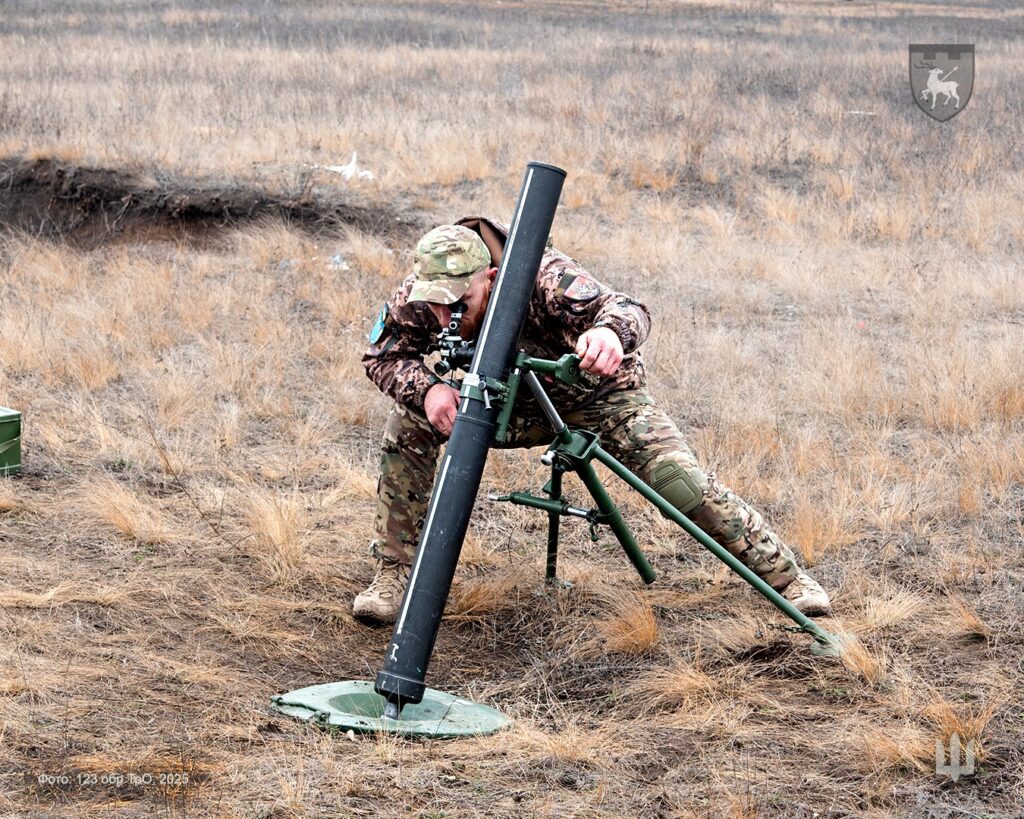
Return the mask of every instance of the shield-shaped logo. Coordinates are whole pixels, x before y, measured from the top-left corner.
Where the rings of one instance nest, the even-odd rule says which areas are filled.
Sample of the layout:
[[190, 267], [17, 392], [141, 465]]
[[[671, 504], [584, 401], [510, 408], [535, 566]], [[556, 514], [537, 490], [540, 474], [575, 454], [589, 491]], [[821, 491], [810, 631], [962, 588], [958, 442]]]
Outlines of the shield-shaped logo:
[[909, 49], [910, 73], [910, 83], [915, 102], [925, 113], [939, 121], [947, 121], [963, 110], [971, 96], [974, 80], [974, 44], [910, 44]]

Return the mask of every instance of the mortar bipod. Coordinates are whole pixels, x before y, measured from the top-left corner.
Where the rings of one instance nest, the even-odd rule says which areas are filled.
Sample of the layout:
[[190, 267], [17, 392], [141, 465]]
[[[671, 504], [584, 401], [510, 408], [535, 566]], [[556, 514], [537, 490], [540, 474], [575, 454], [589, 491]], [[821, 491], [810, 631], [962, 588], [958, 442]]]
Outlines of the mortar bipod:
[[[567, 354], [556, 361], [532, 358], [519, 353], [507, 384], [489, 385], [500, 393], [503, 402], [497, 432], [504, 442], [519, 383], [525, 380], [557, 436], [540, 460], [553, 471], [543, 489], [547, 498], [519, 492], [502, 495], [488, 495], [489, 499], [540, 509], [548, 514], [546, 578], [551, 583], [556, 578], [559, 523], [562, 516], [580, 517], [590, 521], [592, 537], [596, 523], [608, 525], [645, 583], [651, 584], [657, 576], [590, 462], [596, 459], [696, 540], [797, 625], [793, 630], [809, 633], [814, 639], [811, 652], [820, 656], [839, 656], [843, 640], [816, 624], [724, 547], [715, 541], [668, 501], [601, 447], [598, 435], [589, 431], [571, 430], [561, 418], [537, 377], [537, 373], [548, 374], [565, 383], [574, 383], [579, 374], [579, 357]], [[562, 477], [565, 472], [577, 472], [596, 504], [597, 512], [570, 505], [562, 496]]]

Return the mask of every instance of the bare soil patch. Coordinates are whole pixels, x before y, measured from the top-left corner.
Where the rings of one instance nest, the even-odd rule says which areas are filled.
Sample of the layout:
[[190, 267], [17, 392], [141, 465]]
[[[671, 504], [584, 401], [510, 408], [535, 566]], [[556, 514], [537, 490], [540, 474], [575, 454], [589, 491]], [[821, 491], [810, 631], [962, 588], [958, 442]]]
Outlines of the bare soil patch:
[[393, 209], [353, 203], [305, 189], [294, 195], [274, 193], [252, 184], [211, 182], [162, 174], [155, 176], [121, 168], [87, 167], [50, 158], [29, 159], [11, 156], [0, 160], [0, 226], [39, 236], [64, 239], [89, 246], [113, 239], [149, 240], [182, 238], [202, 240], [222, 230], [269, 218], [277, 218], [313, 233], [350, 226], [379, 235], [410, 235], [418, 230], [415, 217], [395, 213]]

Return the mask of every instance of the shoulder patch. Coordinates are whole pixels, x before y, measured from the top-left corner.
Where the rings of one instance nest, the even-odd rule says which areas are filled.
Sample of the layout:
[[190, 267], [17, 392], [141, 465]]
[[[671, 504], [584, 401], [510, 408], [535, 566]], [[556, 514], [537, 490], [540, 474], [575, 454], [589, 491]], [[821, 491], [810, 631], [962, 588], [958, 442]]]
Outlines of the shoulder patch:
[[564, 290], [564, 297], [570, 301], [579, 302], [589, 302], [598, 296], [601, 291], [601, 287], [598, 283], [586, 276], [582, 275], [575, 275], [570, 282], [567, 283]]
[[368, 335], [368, 341], [372, 344], [377, 344], [384, 334], [389, 314], [389, 309], [386, 303], [379, 312], [373, 325]]

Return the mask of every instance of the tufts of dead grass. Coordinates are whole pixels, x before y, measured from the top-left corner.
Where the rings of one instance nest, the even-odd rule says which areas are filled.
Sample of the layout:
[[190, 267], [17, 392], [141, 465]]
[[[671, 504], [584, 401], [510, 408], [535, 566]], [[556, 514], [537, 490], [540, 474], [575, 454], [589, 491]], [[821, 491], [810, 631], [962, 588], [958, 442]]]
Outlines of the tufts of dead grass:
[[954, 733], [958, 735], [962, 743], [974, 742], [976, 759], [981, 762], [985, 760], [987, 754], [986, 741], [986, 732], [1000, 703], [992, 701], [978, 704], [954, 704], [938, 696], [922, 708], [921, 716], [930, 724], [933, 737], [948, 748], [950, 738]]
[[862, 536], [855, 514], [856, 500], [854, 489], [844, 484], [830, 491], [828, 497], [811, 499], [801, 495], [793, 502], [792, 516], [784, 531], [798, 549], [808, 566], [815, 566], [830, 555], [859, 540]]
[[376, 478], [362, 468], [350, 463], [340, 463], [337, 467], [334, 474], [335, 485], [324, 494], [322, 504], [325, 509], [332, 509], [347, 501], [376, 499]]
[[858, 731], [852, 743], [854, 752], [851, 756], [858, 761], [858, 767], [865, 773], [873, 774], [911, 770], [924, 774], [934, 772], [934, 743], [930, 733], [914, 723], [904, 721], [884, 726], [867, 726]]
[[864, 625], [867, 631], [871, 631], [905, 625], [917, 619], [928, 607], [926, 600], [912, 591], [901, 589], [894, 589], [884, 596], [868, 596], [864, 608]]
[[138, 544], [149, 545], [163, 544], [172, 541], [175, 536], [155, 500], [138, 494], [112, 478], [99, 477], [81, 486], [75, 504], [82, 514], [101, 524], [111, 528], [123, 537]]
[[713, 676], [704, 671], [699, 665], [678, 659], [672, 666], [657, 668], [645, 674], [628, 687], [627, 692], [631, 697], [651, 708], [692, 709], [722, 697], [726, 690], [726, 682], [717, 675]]
[[206, 410], [210, 403], [210, 397], [206, 390], [206, 383], [204, 378], [191, 369], [172, 362], [165, 367], [154, 371], [149, 375], [147, 388], [156, 409], [155, 422], [158, 429], [165, 431], [174, 431], [180, 429], [191, 421], [198, 413]]
[[238, 253], [249, 260], [257, 269], [269, 271], [288, 272], [295, 270], [307, 272], [317, 258], [317, 247], [315, 242], [304, 232], [277, 219], [267, 219], [248, 227], [236, 230], [233, 235], [234, 247]]
[[246, 541], [247, 548], [257, 559], [264, 577], [272, 584], [288, 586], [297, 583], [304, 574], [306, 558], [304, 539], [306, 520], [305, 510], [296, 491], [286, 495], [253, 485], [246, 488], [241, 501], [245, 521], [252, 534]]
[[[467, 533], [460, 555], [460, 562], [464, 565], [470, 567], [486, 567], [497, 566], [501, 561], [502, 557], [496, 549], [497, 545], [488, 535], [492, 533], [483, 533], [474, 531], [470, 529]], [[526, 567], [520, 567], [524, 574], [528, 571]]]
[[570, 719], [561, 721], [556, 731], [545, 730], [527, 720], [517, 720], [510, 731], [504, 732], [509, 748], [515, 748], [529, 756], [538, 756], [564, 763], [581, 763], [601, 768], [606, 762], [609, 742], [616, 741], [614, 729], [610, 726], [590, 729]]
[[533, 572], [519, 567], [500, 571], [492, 575], [459, 582], [454, 585], [446, 609], [446, 618], [458, 622], [463, 622], [484, 619], [522, 605], [524, 593], [528, 594], [530, 585], [536, 585], [536, 577]]
[[21, 494], [17, 489], [13, 481], [0, 479], [0, 513], [5, 514], [22, 511], [26, 509], [26, 503]]
[[[23, 678], [0, 678], [0, 696], [7, 696], [12, 697], [31, 692], [32, 688], [25, 682]], [[0, 732], [1, 737], [3, 732]]]
[[81, 387], [85, 392], [95, 392], [105, 387], [122, 374], [122, 363], [110, 345], [94, 338], [66, 349], [60, 368], [67, 379]]
[[842, 648], [841, 659], [846, 668], [869, 685], [873, 687], [878, 686], [886, 679], [888, 662], [883, 652], [869, 650], [860, 639], [852, 634], [840, 632], [839, 636], [843, 642]]
[[30, 592], [13, 589], [0, 590], [0, 605], [12, 608], [39, 609], [49, 609], [76, 603], [84, 603], [107, 607], [119, 605], [131, 599], [133, 590], [127, 585], [107, 587], [94, 587], [71, 581], [65, 581], [41, 592]]
[[947, 616], [943, 617], [941, 622], [944, 628], [960, 635], [975, 639], [989, 641], [995, 636], [992, 627], [979, 615], [975, 609], [964, 601], [962, 597], [948, 590], [948, 604], [946, 611]]
[[650, 652], [657, 645], [659, 634], [657, 623], [652, 606], [643, 593], [627, 589], [608, 588], [602, 593], [600, 601], [601, 612], [594, 624], [598, 633], [597, 639], [588, 644], [589, 649], [613, 654], [640, 655]]
[[[345, 229], [343, 234], [347, 249], [345, 255], [346, 263], [360, 276], [374, 276], [389, 285], [404, 278], [411, 270], [411, 265], [405, 263], [404, 256], [390, 247], [378, 237], [355, 228], [350, 227]], [[337, 296], [347, 295], [342, 290]]]

